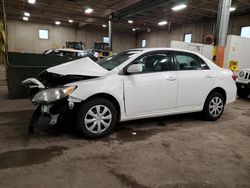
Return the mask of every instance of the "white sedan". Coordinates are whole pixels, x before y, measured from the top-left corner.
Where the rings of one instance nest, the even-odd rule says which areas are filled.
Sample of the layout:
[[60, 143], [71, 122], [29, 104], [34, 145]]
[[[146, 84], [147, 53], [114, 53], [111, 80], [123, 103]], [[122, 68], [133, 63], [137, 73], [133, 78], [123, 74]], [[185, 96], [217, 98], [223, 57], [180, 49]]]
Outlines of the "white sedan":
[[84, 137], [99, 137], [109, 134], [113, 129], [118, 121], [123, 121], [176, 114], [195, 112], [202, 112], [207, 120], [216, 120], [222, 115], [225, 104], [233, 102], [236, 98], [236, 86], [230, 70], [224, 69], [219, 67], [206, 58], [194, 52], [183, 50], [167, 48], [144, 48], [142, 49], [133, 49], [116, 54], [107, 58], [103, 59], [96, 63], [89, 58], [85, 58], [70, 62], [47, 69], [38, 79], [28, 79], [23, 82], [25, 84], [32, 84], [32, 88], [37, 87], [40, 91], [34, 95], [32, 102], [39, 105], [32, 118], [30, 129], [34, 129], [39, 118], [46, 116], [50, 118], [50, 124], [56, 124], [59, 116], [70, 110], [74, 110], [77, 127]]

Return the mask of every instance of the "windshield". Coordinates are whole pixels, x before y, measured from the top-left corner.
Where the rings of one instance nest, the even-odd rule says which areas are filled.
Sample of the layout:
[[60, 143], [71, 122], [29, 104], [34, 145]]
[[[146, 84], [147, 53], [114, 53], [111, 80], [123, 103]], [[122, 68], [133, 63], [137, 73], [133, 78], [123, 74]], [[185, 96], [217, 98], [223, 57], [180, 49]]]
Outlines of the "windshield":
[[129, 50], [131, 51], [127, 51], [116, 54], [113, 55], [102, 59], [96, 62], [99, 64], [99, 65], [108, 70], [112, 70], [113, 69], [121, 64], [134, 56], [140, 52], [140, 50]]

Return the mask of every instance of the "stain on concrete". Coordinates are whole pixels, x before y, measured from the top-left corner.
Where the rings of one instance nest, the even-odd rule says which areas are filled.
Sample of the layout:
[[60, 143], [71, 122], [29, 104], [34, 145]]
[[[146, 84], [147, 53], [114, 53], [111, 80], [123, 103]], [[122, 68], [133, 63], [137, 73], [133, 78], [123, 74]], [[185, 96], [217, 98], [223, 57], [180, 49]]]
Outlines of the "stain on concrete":
[[116, 171], [112, 170], [110, 172], [121, 181], [122, 184], [132, 188], [148, 188], [150, 187], [141, 184], [136, 181], [136, 180], [129, 176], [115, 172]]
[[206, 183], [179, 183], [171, 185], [166, 185], [158, 187], [159, 188], [215, 188], [217, 187], [213, 184], [209, 182], [204, 182]]
[[116, 136], [117, 141], [121, 142], [122, 143], [130, 142], [134, 142], [142, 140], [145, 140], [161, 131], [157, 129], [149, 129], [151, 130], [145, 129], [135, 129], [124, 127], [122, 127], [117, 130], [115, 134]]
[[20, 125], [21, 122], [24, 123], [28, 124], [29, 121], [32, 113], [34, 111], [29, 110], [25, 110], [25, 111], [6, 112], [1, 112], [0, 115], [0, 126], [15, 126]]
[[162, 144], [163, 147], [166, 148], [170, 148], [171, 144], [167, 141], [163, 141]]
[[243, 111], [242, 115], [249, 116], [250, 116], [250, 109], [246, 109], [248, 110], [244, 110], [244, 113]]
[[50, 160], [54, 157], [58, 157], [58, 156], [62, 155], [64, 150], [68, 149], [68, 148], [61, 146], [53, 146], [42, 149], [26, 149], [13, 151], [3, 152], [5, 153], [0, 153], [0, 162], [1, 160], [0, 166], [0, 170], [2, 169], [19, 167], [22, 166], [27, 166], [31, 165], [44, 163], [49, 161]]
[[241, 107], [238, 107], [234, 106], [233, 108], [237, 110], [244, 111], [245, 109]]

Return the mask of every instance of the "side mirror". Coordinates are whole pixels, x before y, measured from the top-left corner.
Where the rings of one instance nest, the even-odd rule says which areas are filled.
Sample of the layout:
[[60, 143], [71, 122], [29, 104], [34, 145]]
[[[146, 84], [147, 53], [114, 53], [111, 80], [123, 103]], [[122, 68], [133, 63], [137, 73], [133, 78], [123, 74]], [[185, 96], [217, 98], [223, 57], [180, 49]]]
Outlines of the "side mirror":
[[127, 73], [139, 73], [143, 71], [143, 69], [142, 64], [134, 64], [130, 65], [127, 69]]

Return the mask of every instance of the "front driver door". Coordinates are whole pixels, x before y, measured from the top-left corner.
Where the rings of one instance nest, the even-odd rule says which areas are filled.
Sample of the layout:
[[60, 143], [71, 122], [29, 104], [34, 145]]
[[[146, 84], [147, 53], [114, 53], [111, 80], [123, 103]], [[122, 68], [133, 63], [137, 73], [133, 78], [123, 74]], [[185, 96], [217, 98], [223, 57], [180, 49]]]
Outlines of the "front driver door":
[[127, 116], [133, 116], [162, 113], [175, 109], [177, 100], [177, 75], [176, 71], [174, 71], [173, 67], [172, 54], [166, 51], [161, 51], [157, 52], [152, 52], [146, 55], [142, 55], [142, 56], [133, 62], [142, 64], [143, 68], [143, 72], [128, 75], [124, 74], [124, 92], [125, 108]]

